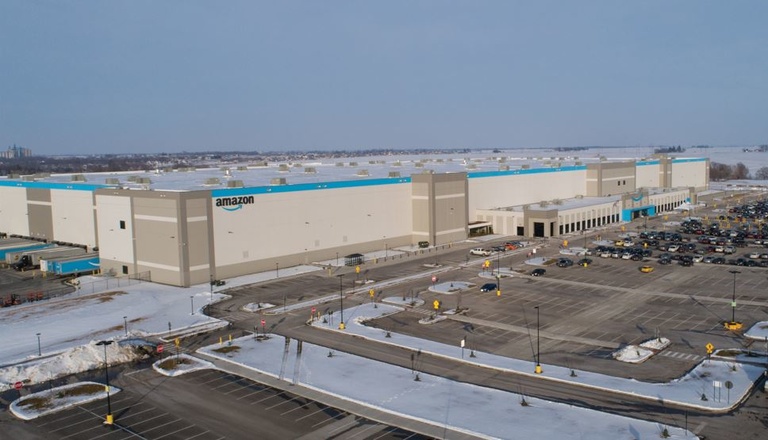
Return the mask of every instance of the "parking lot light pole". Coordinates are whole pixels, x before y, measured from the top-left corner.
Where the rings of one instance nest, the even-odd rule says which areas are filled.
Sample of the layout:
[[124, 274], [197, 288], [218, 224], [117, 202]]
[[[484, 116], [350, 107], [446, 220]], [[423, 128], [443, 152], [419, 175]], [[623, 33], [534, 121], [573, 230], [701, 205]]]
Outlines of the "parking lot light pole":
[[344, 312], [343, 305], [343, 274], [339, 274], [338, 276], [340, 281], [340, 318], [339, 329], [344, 330], [345, 328], [343, 312]]
[[38, 346], [38, 356], [41, 357], [41, 333], [36, 333]]
[[535, 308], [537, 312], [537, 350], [536, 361], [535, 374], [542, 374], [542, 368], [540, 362], [540, 321], [539, 306], [536, 306]]
[[123, 316], [124, 322], [124, 329], [126, 337], [128, 335], [127, 324], [127, 316]]
[[107, 346], [112, 344], [114, 342], [112, 341], [103, 340], [96, 343], [97, 346], [104, 346], [104, 360], [105, 380], [105, 384], [107, 395], [107, 412], [104, 424], [109, 425], [113, 425], [113, 416], [111, 410], [110, 390], [109, 381], [108, 371], [107, 350]]
[[732, 300], [731, 304], [732, 310], [732, 317], [731, 321], [725, 324], [725, 327], [730, 330], [739, 330], [743, 325], [735, 320], [736, 298], [736, 276], [741, 272], [736, 270], [730, 270], [729, 273], [733, 274], [733, 281]]

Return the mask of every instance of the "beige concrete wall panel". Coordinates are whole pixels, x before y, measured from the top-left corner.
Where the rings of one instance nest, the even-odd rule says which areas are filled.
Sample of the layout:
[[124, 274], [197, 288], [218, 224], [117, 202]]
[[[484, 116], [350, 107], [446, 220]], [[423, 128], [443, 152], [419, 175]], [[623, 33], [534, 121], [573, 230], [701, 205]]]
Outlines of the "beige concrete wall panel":
[[26, 236], [30, 236], [27, 202], [27, 193], [26, 188], [0, 187], [0, 200], [2, 200], [2, 204], [0, 204], [0, 232], [4, 232], [8, 234], [16, 234]]
[[172, 194], [167, 197], [157, 198], [144, 197], [144, 192], [138, 196], [133, 198], [133, 203], [134, 215], [138, 217], [155, 218], [165, 218], [172, 219], [175, 223], [179, 215], [179, 204], [177, 194]]
[[[133, 223], [130, 197], [119, 195], [110, 195], [104, 192], [96, 193], [97, 214], [97, 228], [99, 240], [100, 257], [101, 261], [112, 261], [133, 265], [134, 257]], [[124, 229], [121, 229], [121, 221], [124, 222]], [[131, 267], [131, 273], [133, 273], [133, 267]]]
[[92, 192], [88, 191], [56, 190], [51, 190], [51, 197], [53, 232], [55, 240], [71, 243], [86, 245], [90, 248], [97, 246], [96, 231], [96, 218], [94, 214], [94, 196]]
[[470, 218], [479, 209], [520, 205], [535, 201], [572, 198], [578, 195], [586, 195], [586, 170], [576, 170], [574, 171], [557, 171], [541, 173], [475, 178], [468, 179], [469, 188], [468, 207]]
[[45, 204], [38, 204], [30, 203], [27, 208], [29, 223], [29, 235], [34, 238], [50, 241], [54, 239], [53, 234], [53, 227], [51, 214], [52, 209], [49, 201]]
[[178, 228], [175, 223], [159, 221], [145, 220], [138, 218], [134, 220], [134, 228], [136, 236], [140, 238], [136, 240], [136, 258], [138, 264], [153, 263], [160, 266], [178, 267], [180, 263], [180, 252], [184, 250], [179, 247], [188, 246], [186, 242], [180, 240], [178, 236]]
[[29, 203], [40, 202], [47, 204], [51, 203], [51, 189], [31, 188], [27, 188], [27, 200]]
[[704, 161], [700, 161], [698, 162], [692, 162], [672, 163], [671, 181], [670, 186], [673, 187], [683, 187], [683, 186], [699, 188], [705, 188], [709, 183], [705, 180], [707, 173], [706, 168], [708, 164]]
[[216, 232], [215, 243], [215, 255], [217, 266], [225, 266], [294, 253], [300, 253], [307, 249], [327, 249], [354, 243], [363, 243], [371, 240], [372, 231], [377, 231], [383, 237], [410, 236], [412, 228], [411, 204], [407, 203], [411, 196], [411, 186], [404, 185], [388, 185], [254, 195], [255, 202], [235, 211], [226, 211], [220, 208], [213, 207], [214, 228]]
[[189, 252], [189, 265], [190, 271], [205, 269], [207, 271], [209, 267], [209, 260], [208, 255], [209, 249], [208, 230], [208, 226], [207, 222], [187, 222], [187, 240]]
[[653, 164], [651, 165], [642, 165], [636, 167], [636, 175], [635, 180], [637, 188], [646, 187], [659, 187], [659, 164]]
[[413, 232], [421, 234], [421, 233], [429, 235], [431, 220], [429, 214], [429, 208], [430, 202], [426, 199], [412, 199], [411, 204], [412, 202], [413, 222]]

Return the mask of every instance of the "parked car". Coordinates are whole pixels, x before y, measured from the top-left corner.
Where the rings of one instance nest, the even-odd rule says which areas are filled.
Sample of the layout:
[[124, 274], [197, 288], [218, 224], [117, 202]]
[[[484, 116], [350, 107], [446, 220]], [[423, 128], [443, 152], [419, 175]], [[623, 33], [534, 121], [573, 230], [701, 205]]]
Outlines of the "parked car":
[[654, 267], [649, 265], [645, 265], [640, 267], [640, 271], [643, 273], [649, 273], [653, 272], [654, 268]]
[[559, 267], [568, 267], [573, 265], [573, 260], [572, 260], [568, 258], [561, 258], [557, 261], [556, 265]]
[[481, 292], [488, 292], [495, 291], [497, 288], [497, 284], [493, 283], [485, 283], [487, 284], [483, 284], [480, 289]]
[[490, 250], [482, 248], [475, 248], [470, 250], [470, 254], [473, 255], [485, 256], [489, 256], [493, 253]]
[[584, 259], [580, 259], [576, 264], [579, 266], [586, 267], [593, 263], [591, 262], [594, 260], [587, 258], [582, 258]]
[[535, 277], [542, 276], [546, 273], [546, 270], [541, 268], [536, 268], [538, 269], [534, 269], [531, 273], [532, 276], [537, 276]]

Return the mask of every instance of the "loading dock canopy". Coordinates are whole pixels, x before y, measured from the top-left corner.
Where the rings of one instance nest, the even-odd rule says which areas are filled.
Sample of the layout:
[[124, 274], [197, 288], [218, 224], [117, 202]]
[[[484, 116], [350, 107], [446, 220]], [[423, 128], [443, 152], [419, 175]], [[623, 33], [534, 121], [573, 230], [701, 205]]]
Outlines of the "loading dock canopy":
[[472, 222], [468, 224], [469, 232], [469, 236], [478, 235], [485, 235], [493, 233], [492, 222], [478, 221], [476, 222]]

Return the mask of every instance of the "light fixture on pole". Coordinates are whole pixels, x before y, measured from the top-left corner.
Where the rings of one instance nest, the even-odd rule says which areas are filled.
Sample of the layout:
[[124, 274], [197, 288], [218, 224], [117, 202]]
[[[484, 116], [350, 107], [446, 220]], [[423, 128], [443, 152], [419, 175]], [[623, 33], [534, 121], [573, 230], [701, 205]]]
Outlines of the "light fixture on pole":
[[124, 322], [124, 329], [126, 337], [128, 335], [127, 324], [127, 316], [123, 316]]
[[41, 333], [36, 333], [38, 346], [38, 355], [40, 358], [41, 354], [41, 343], [40, 336], [41, 338]]
[[104, 424], [111, 425], [113, 424], [113, 416], [111, 410], [110, 390], [109, 381], [108, 371], [107, 350], [107, 346], [112, 344], [114, 342], [112, 341], [103, 340], [96, 343], [97, 346], [104, 346], [104, 359], [105, 381], [105, 387], [107, 395], [107, 412]]
[[343, 304], [343, 274], [339, 274], [338, 276], [340, 281], [340, 318], [339, 329], [344, 330], [345, 328], [344, 318], [343, 311], [344, 313]]
[[195, 314], [194, 309], [194, 296], [192, 295], [190, 295], [191, 311], [191, 315], [193, 315]]
[[536, 306], [535, 308], [537, 312], [537, 352], [536, 359], [535, 374], [542, 374], [542, 369], [540, 361], [540, 313], [539, 306]]
[[729, 330], [738, 330], [742, 328], [742, 323], [735, 320], [736, 298], [736, 275], [742, 272], [735, 270], [730, 270], [729, 273], [733, 274], [733, 286], [731, 308], [732, 306], [732, 318], [730, 322], [725, 322], [725, 328]]
[[277, 262], [275, 263], [276, 267], [276, 278], [279, 278], [279, 263]]

